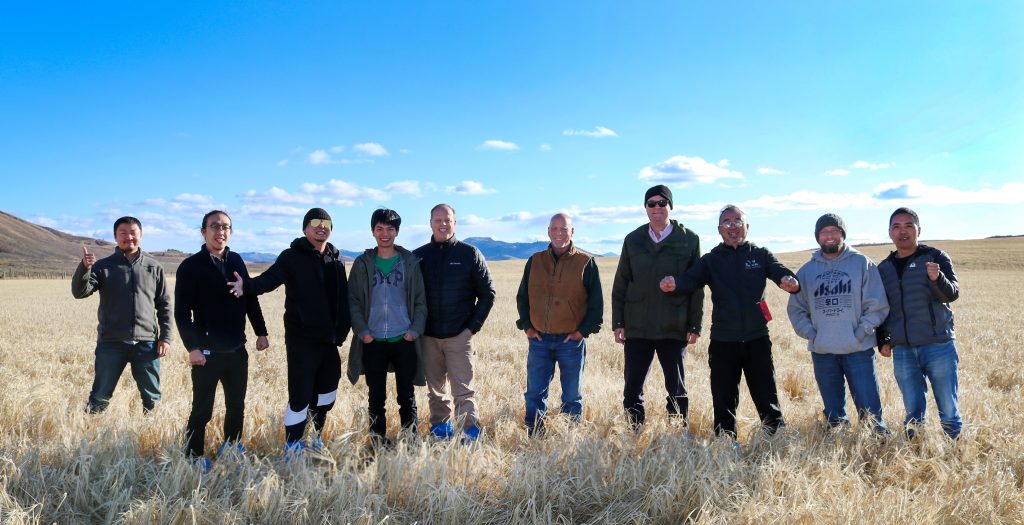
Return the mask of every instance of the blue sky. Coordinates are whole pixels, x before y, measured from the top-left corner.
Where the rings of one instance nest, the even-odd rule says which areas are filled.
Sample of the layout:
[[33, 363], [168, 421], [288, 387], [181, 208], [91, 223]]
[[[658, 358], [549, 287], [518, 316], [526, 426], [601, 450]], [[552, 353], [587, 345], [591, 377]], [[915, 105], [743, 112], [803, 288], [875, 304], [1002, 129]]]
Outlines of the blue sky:
[[786, 2], [782, 3], [612, 2], [465, 2], [123, 3], [7, 4], [0, 19], [0, 209], [50, 227], [110, 239], [113, 220], [124, 213], [143, 219], [145, 248], [195, 250], [202, 243], [197, 229], [203, 212], [215, 207], [229, 210], [235, 223], [233, 250], [277, 252], [300, 234], [302, 214], [311, 206], [324, 206], [335, 219], [334, 243], [345, 250], [370, 247], [369, 216], [379, 205], [396, 209], [405, 219], [398, 242], [412, 248], [428, 240], [428, 210], [439, 201], [454, 204], [459, 216], [458, 237], [488, 236], [507, 241], [546, 239], [546, 220], [557, 210], [575, 215], [577, 244], [597, 252], [618, 252], [623, 236], [646, 220], [641, 201], [647, 186], [665, 182], [675, 193], [674, 217], [701, 235], [705, 251], [717, 243], [717, 211], [730, 201], [747, 208], [753, 241], [781, 252], [813, 247], [813, 220], [828, 210], [845, 217], [851, 242], [886, 241], [887, 216], [896, 206], [911, 205], [921, 214], [925, 239], [1021, 234], [1024, 193], [1024, 2]]

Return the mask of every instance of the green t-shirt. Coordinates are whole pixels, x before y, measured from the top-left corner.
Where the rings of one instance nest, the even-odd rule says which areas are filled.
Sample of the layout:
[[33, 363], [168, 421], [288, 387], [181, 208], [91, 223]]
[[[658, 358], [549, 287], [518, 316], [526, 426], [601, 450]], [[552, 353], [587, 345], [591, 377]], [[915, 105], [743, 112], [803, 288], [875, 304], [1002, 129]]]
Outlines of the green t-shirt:
[[[375, 267], [385, 276], [389, 275], [398, 263], [401, 254], [397, 254], [394, 256], [387, 259], [381, 258], [379, 255], [375, 256]], [[377, 339], [378, 341], [382, 341], [392, 343], [400, 341], [404, 338], [404, 334], [384, 339]]]

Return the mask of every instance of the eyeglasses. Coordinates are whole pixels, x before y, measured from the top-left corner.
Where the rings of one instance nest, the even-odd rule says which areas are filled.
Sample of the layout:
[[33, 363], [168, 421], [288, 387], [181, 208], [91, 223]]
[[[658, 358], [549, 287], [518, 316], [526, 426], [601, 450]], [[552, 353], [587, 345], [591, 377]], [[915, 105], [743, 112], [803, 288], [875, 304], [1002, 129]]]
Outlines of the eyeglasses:
[[325, 219], [312, 219], [308, 224], [314, 228], [318, 228], [331, 229], [332, 227], [332, 221]]
[[743, 228], [746, 223], [742, 220], [738, 219], [734, 221], [728, 220], [720, 224], [720, 226], [728, 229], [734, 227], [739, 228]]
[[646, 201], [646, 206], [649, 208], [659, 207], [663, 208], [668, 206], [669, 202], [667, 199]]
[[230, 224], [216, 223], [212, 223], [207, 226], [207, 228], [217, 231], [229, 231], [233, 228]]

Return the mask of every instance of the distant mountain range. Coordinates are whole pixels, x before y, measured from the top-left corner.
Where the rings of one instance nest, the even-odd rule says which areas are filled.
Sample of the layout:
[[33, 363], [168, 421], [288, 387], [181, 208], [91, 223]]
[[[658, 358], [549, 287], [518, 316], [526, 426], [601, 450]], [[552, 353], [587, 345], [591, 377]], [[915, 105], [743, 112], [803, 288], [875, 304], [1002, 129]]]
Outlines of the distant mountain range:
[[[501, 241], [486, 237], [471, 237], [461, 240], [478, 248], [487, 260], [495, 260], [526, 259], [536, 252], [546, 249], [549, 243], [541, 241], [526, 243], [512, 243]], [[246, 262], [270, 264], [276, 260], [277, 254], [261, 252], [238, 252]], [[351, 260], [364, 252], [360, 251], [351, 251], [343, 249], [339, 250], [346, 259]], [[613, 253], [603, 254], [593, 254], [597, 256], [617, 256]]]

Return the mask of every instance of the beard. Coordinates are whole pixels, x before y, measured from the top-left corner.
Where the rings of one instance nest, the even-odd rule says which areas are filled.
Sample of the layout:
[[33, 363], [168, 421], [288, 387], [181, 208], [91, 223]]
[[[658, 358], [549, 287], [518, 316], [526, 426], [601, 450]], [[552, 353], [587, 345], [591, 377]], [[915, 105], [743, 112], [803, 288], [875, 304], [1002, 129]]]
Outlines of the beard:
[[831, 246], [823, 245], [821, 249], [823, 253], [834, 254], [839, 252], [843, 245], [842, 243]]

